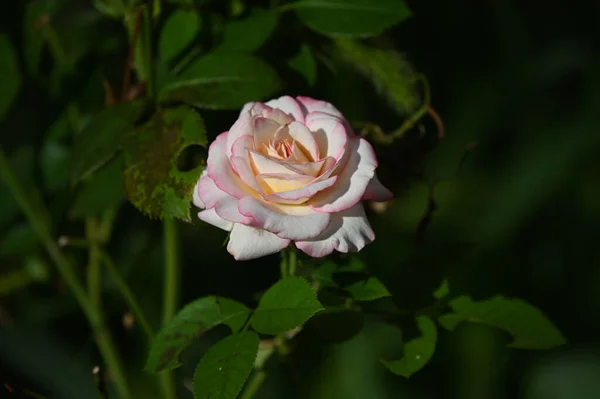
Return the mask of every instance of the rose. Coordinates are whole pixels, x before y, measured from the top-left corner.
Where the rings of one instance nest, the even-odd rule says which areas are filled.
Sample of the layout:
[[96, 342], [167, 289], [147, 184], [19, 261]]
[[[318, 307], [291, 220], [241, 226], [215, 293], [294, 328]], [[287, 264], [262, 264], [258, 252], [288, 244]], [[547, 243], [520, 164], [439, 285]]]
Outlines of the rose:
[[312, 257], [321, 257], [331, 253], [334, 249], [340, 252], [358, 251], [374, 240], [375, 236], [366, 217], [361, 200], [385, 201], [393, 196], [379, 181], [374, 172], [377, 166], [376, 156], [370, 144], [365, 140], [356, 136], [342, 115], [332, 104], [306, 97], [285, 96], [265, 103], [255, 102], [246, 104], [230, 130], [219, 135], [209, 148], [207, 166], [194, 189], [194, 204], [203, 209], [198, 215], [200, 219], [217, 227], [231, 232], [227, 250], [238, 260], [252, 259], [280, 251], [294, 241], [295, 246]]

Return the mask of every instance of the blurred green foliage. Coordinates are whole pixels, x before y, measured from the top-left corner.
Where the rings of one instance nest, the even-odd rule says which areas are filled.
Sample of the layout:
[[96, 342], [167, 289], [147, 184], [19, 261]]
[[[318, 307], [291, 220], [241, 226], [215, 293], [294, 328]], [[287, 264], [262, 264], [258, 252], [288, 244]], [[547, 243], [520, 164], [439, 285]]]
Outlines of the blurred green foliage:
[[[281, 398], [332, 398], [585, 399], [599, 397], [600, 261], [597, 245], [600, 217], [600, 38], [597, 3], [547, 1], [543, 7], [521, 2], [360, 0], [234, 1], [200, 0], [33, 0], [4, 3], [0, 19], [0, 314], [0, 398], [44, 397], [51, 399], [119, 398], [118, 384], [89, 316], [87, 322], [57, 259], [70, 266], [89, 297], [89, 308], [102, 310], [102, 331], [109, 332], [133, 398], [191, 397], [202, 398]], [[380, 180], [396, 194], [393, 202], [366, 205], [377, 240], [359, 254], [331, 256], [322, 261], [294, 255], [282, 260], [298, 276], [280, 280], [280, 256], [235, 263], [222, 246], [226, 234], [198, 221], [190, 207], [191, 191], [205, 161], [207, 144], [230, 127], [243, 103], [282, 95], [307, 95], [333, 102], [377, 148]], [[175, 305], [189, 304], [170, 320], [162, 319], [168, 252], [181, 261]], [[158, 218], [180, 217], [174, 253]], [[146, 314], [150, 332], [144, 331], [138, 312]], [[17, 184], [24, 195], [14, 197]]]

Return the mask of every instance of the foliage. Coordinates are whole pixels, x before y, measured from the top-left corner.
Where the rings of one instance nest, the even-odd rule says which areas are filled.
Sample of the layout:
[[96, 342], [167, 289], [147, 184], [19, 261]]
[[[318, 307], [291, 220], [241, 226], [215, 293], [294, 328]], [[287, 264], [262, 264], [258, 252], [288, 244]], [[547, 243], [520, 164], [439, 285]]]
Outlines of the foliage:
[[[597, 364], [578, 355], [597, 352], [600, 263], [596, 242], [600, 211], [599, 176], [600, 76], [594, 34], [579, 38], [569, 25], [592, 31], [600, 25], [571, 20], [560, 10], [527, 11], [512, 1], [472, 8], [466, 3], [405, 2], [401, 0], [299, 0], [295, 1], [139, 0], [32, 0], [5, 4], [0, 35], [0, 304], [0, 397], [84, 398], [101, 396], [110, 399], [150, 398], [247, 399], [266, 397], [355, 398], [435, 397], [469, 399], [495, 399], [521, 388], [525, 399], [553, 398], [600, 398]], [[206, 165], [207, 148], [217, 135], [229, 129], [244, 104], [283, 95], [305, 95], [333, 102], [377, 152], [379, 177], [396, 197], [383, 205], [364, 201], [377, 240], [358, 254], [338, 254], [315, 260], [288, 248], [279, 256], [236, 263], [225, 254], [226, 235], [199, 221], [192, 203], [194, 186]], [[593, 11], [579, 10], [582, 19]]]

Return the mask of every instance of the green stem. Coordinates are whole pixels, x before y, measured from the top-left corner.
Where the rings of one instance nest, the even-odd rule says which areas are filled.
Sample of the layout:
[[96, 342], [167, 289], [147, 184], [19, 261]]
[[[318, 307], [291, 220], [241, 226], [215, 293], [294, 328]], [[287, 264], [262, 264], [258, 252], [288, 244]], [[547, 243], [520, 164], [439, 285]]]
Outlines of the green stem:
[[255, 397], [265, 380], [268, 374], [262, 370], [256, 370], [255, 372], [243, 393], [240, 399], [251, 399]]
[[288, 268], [287, 255], [285, 250], [281, 252], [281, 257], [282, 257], [280, 265], [280, 271], [281, 277], [282, 279], [288, 277]]
[[296, 251], [292, 248], [293, 249], [289, 249], [288, 268], [289, 266], [289, 276], [295, 276], [296, 271], [297, 267], [297, 260]]
[[93, 306], [95, 307], [97, 312], [101, 312], [101, 269], [100, 264], [101, 256], [99, 244], [93, 239], [93, 232], [95, 220], [89, 217], [86, 221], [86, 236], [90, 243], [88, 256], [87, 279], [87, 283], [88, 293]]
[[[178, 245], [178, 233], [176, 220], [172, 219], [165, 219], [163, 224], [164, 228], [164, 238], [165, 262], [163, 294], [163, 310], [162, 325], [168, 323], [175, 314], [178, 305], [179, 293], [178, 294], [180, 267]], [[176, 397], [176, 389], [174, 384], [173, 373], [164, 371], [160, 375], [161, 383], [166, 398], [173, 399]]]
[[136, 299], [135, 296], [129, 287], [113, 261], [106, 252], [101, 252], [101, 257], [106, 267], [112, 278], [126, 302], [146, 336], [149, 343], [153, 336], [153, 331], [144, 313]]
[[68, 285], [79, 305], [82, 309], [95, 335], [99, 349], [103, 358], [111, 372], [117, 392], [122, 399], [131, 399], [131, 394], [125, 376], [123, 367], [116, 348], [100, 314], [89, 299], [83, 286], [79, 280], [72, 265], [59, 248], [52, 236], [48, 227], [44, 222], [40, 214], [44, 214], [44, 210], [35, 208], [30, 201], [30, 197], [22, 187], [5, 155], [0, 146], [0, 177], [5, 183], [26, 216], [62, 277]]

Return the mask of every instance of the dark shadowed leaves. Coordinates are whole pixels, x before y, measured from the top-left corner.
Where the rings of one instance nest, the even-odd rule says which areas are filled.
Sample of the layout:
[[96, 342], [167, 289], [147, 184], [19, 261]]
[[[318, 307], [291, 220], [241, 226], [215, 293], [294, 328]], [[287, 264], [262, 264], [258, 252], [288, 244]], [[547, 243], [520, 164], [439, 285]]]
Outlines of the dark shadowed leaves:
[[402, 0], [301, 0], [293, 4], [297, 15], [310, 28], [322, 34], [333, 37], [351, 36], [360, 37], [366, 37], [376, 35], [409, 17], [411, 13]]
[[364, 324], [364, 314], [360, 311], [352, 309], [327, 309], [314, 315], [305, 325], [305, 331], [310, 334], [314, 334], [319, 340], [329, 343], [339, 343], [350, 339], [357, 335], [361, 330]]
[[439, 323], [448, 330], [453, 330], [461, 321], [466, 321], [484, 324], [499, 328], [508, 332], [513, 336], [514, 341], [507, 346], [524, 349], [549, 349], [563, 345], [567, 342], [563, 335], [541, 311], [533, 306], [519, 299], [510, 299], [500, 296], [477, 302], [466, 296], [461, 296], [451, 301], [450, 305], [454, 313], [443, 315], [438, 319]]
[[117, 206], [125, 199], [123, 184], [122, 158], [118, 157], [81, 184], [70, 210], [70, 217], [75, 218], [81, 218], [91, 216], [96, 216], [107, 210]]
[[384, 49], [363, 45], [358, 40], [344, 39], [339, 39], [334, 42], [335, 48], [341, 59], [369, 80], [382, 97], [384, 97], [398, 114], [403, 115], [414, 111], [419, 105], [419, 94], [417, 88], [417, 76], [412, 67], [403, 55], [391, 49]]
[[194, 376], [194, 399], [235, 399], [241, 390], [253, 367], [258, 352], [259, 340], [257, 333], [246, 331], [226, 338], [212, 346], [202, 358], [198, 364]]
[[203, 121], [199, 114], [188, 107], [180, 107], [157, 112], [149, 122], [137, 129], [136, 134], [130, 138], [127, 144], [127, 164], [124, 175], [126, 195], [136, 208], [146, 215], [153, 218], [178, 218], [186, 221], [190, 221], [190, 206], [193, 189], [201, 173], [202, 166], [198, 165], [190, 171], [180, 171], [177, 166], [177, 158], [185, 148], [191, 145], [199, 145], [206, 146], [207, 142], [205, 126]]
[[264, 99], [278, 91], [280, 87], [280, 81], [276, 73], [270, 66], [260, 59], [247, 55], [214, 53], [202, 57], [192, 63], [181, 75], [165, 85], [162, 89], [160, 95], [161, 100], [165, 102], [184, 102], [201, 108], [220, 109], [239, 109], [247, 102]]
[[200, 31], [201, 21], [197, 13], [192, 10], [185, 10], [181, 9], [173, 12], [166, 21], [161, 31], [159, 42], [159, 54], [161, 59], [165, 62], [169, 62], [180, 53], [194, 40]]
[[231, 21], [225, 26], [222, 38], [215, 48], [215, 51], [226, 52], [243, 52], [250, 53], [260, 48], [268, 39], [275, 29], [277, 25], [279, 13], [273, 10], [268, 10], [256, 8], [251, 11], [249, 15], [243, 19]]
[[290, 277], [281, 280], [267, 290], [262, 297], [256, 310], [252, 318], [252, 326], [256, 331], [266, 334], [277, 334], [285, 332], [301, 325], [317, 312], [323, 310], [321, 303], [317, 300], [315, 292], [305, 279], [297, 277]]
[[429, 317], [424, 316], [420, 316], [415, 319], [422, 335], [405, 343], [404, 348], [404, 355], [401, 359], [393, 361], [382, 360], [382, 363], [393, 373], [407, 378], [424, 367], [429, 361], [434, 354], [437, 338], [437, 330], [435, 324]]
[[172, 369], [178, 366], [178, 355], [196, 338], [206, 331], [218, 325], [225, 324], [235, 333], [242, 328], [248, 317], [249, 311], [247, 307], [233, 300], [220, 297], [210, 296], [198, 299], [187, 305], [165, 326], [161, 329], [153, 340], [145, 368], [149, 372], [158, 372], [165, 369]]
[[144, 99], [132, 102], [118, 103], [105, 109], [93, 117], [82, 131], [76, 137], [72, 153], [72, 162], [71, 181], [74, 183], [89, 176], [109, 161], [122, 148], [124, 143], [134, 132], [135, 124], [147, 108], [148, 103]]
[[317, 76], [317, 65], [314, 57], [308, 45], [303, 44], [297, 54], [288, 61], [288, 66], [297, 72], [304, 77], [309, 85], [312, 86], [315, 84]]
[[17, 60], [14, 48], [6, 35], [0, 35], [0, 120], [2, 119], [10, 107], [19, 91], [21, 83], [21, 74], [18, 67]]

